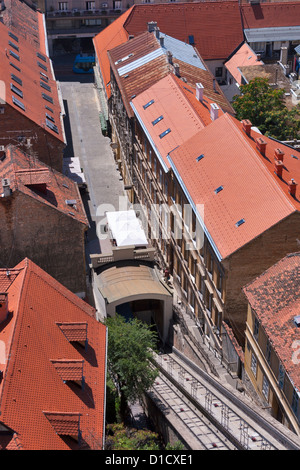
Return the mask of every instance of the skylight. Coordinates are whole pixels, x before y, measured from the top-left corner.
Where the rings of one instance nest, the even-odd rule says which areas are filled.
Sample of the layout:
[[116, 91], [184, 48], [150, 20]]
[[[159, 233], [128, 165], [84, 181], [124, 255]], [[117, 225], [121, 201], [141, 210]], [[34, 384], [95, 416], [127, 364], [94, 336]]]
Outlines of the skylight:
[[17, 42], [19, 41], [18, 37], [11, 32], [7, 33], [9, 34], [9, 36]]
[[48, 95], [44, 93], [42, 93], [42, 96], [45, 100], [51, 102], [49, 103], [53, 103], [53, 101], [52, 97], [51, 97]]
[[9, 54], [17, 60], [20, 61], [20, 59], [19, 55], [14, 52], [10, 50], [9, 49]]
[[215, 189], [215, 193], [217, 194], [221, 191], [223, 190], [223, 186], [219, 186], [219, 187]]
[[40, 53], [38, 51], [37, 53], [37, 57], [44, 61], [45, 63], [46, 61], [46, 57]]
[[40, 82], [40, 86], [50, 92], [51, 92], [51, 87], [42, 81]]
[[162, 114], [161, 116], [157, 118], [153, 121], [152, 122], [153, 127], [155, 125], [163, 119], [163, 118]]
[[43, 81], [48, 82], [49, 79], [47, 75], [42, 72], [40, 72], [40, 77]]
[[45, 108], [46, 109], [52, 113], [53, 113], [53, 109], [46, 105]]
[[18, 71], [21, 72], [21, 69], [16, 65], [12, 62], [10, 62], [10, 65]]
[[14, 74], [11, 74], [11, 79], [13, 80], [17, 83], [22, 86], [22, 80]]
[[15, 50], [19, 51], [19, 47], [12, 42], [13, 41], [8, 41], [9, 45], [15, 49]]
[[168, 129], [164, 131], [164, 132], [159, 135], [159, 136], [161, 139], [166, 135], [171, 132], [171, 130], [169, 127]]
[[48, 70], [46, 66], [40, 62], [38, 60], [37, 62], [38, 66], [44, 70], [47, 71]]
[[59, 131], [56, 125], [52, 122], [46, 118], [46, 126], [50, 129], [58, 134], [59, 132]]
[[241, 219], [235, 224], [236, 226], [237, 227], [238, 227], [244, 223], [245, 223], [245, 219]]
[[22, 90], [21, 90], [17, 87], [11, 83], [10, 86], [12, 91], [22, 98], [23, 98], [23, 94]]
[[144, 109], [146, 109], [154, 103], [154, 100], [153, 99], [144, 105], [143, 106]]
[[195, 159], [198, 161], [200, 161], [203, 157], [204, 159], [204, 154], [202, 154]]
[[24, 111], [25, 111], [25, 107], [23, 103], [14, 96], [12, 96], [13, 103]]

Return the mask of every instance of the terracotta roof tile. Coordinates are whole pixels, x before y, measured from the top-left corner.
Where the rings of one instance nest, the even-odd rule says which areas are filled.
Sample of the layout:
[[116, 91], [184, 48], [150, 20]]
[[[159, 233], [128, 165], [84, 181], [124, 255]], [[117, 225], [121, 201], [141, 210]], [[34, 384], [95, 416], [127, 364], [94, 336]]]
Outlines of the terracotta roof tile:
[[250, 47], [248, 44], [244, 43], [226, 63], [225, 61], [225, 66], [234, 78], [236, 82], [240, 85], [242, 84], [242, 76], [240, 71], [240, 67], [248, 66], [256, 66], [263, 65], [263, 62], [259, 60], [256, 54]]
[[300, 8], [300, 4], [297, 0], [293, 2], [273, 2], [254, 4], [255, 5], [245, 4], [241, 4], [241, 10], [244, 28], [255, 28], [278, 27], [282, 27], [299, 26]]
[[6, 157], [0, 164], [0, 179], [5, 178], [9, 179], [12, 191], [18, 190], [40, 202], [55, 208], [69, 217], [71, 217], [83, 224], [88, 225], [87, 217], [85, 211], [77, 184], [66, 176], [49, 167], [37, 159], [26, 154], [18, 148], [10, 145], [6, 149]]
[[244, 292], [267, 336], [271, 342], [276, 354], [298, 390], [300, 390], [300, 374], [298, 361], [294, 358], [296, 350], [294, 346], [299, 339], [299, 330], [294, 321], [294, 317], [300, 314], [300, 253], [293, 253], [285, 257], [262, 274], [244, 288]]
[[18, 40], [10, 36], [10, 31], [4, 24], [0, 22], [0, 78], [4, 86], [0, 87], [0, 100], [4, 103], [8, 104], [56, 138], [65, 144], [65, 138], [61, 114], [61, 109], [57, 86], [52, 70], [52, 65], [47, 55], [39, 49], [39, 50], [33, 48], [28, 40], [23, 38], [19, 33], [14, 34]]
[[[76, 434], [79, 427], [82, 438], [79, 444], [74, 443], [75, 449], [82, 445], [92, 448], [102, 448], [103, 439], [106, 356], [106, 327], [95, 319], [95, 309], [69, 291], [30, 260], [26, 259], [13, 269], [21, 271], [8, 289], [8, 306], [10, 314], [4, 325], [0, 329], [0, 341], [5, 343], [5, 349], [1, 348], [0, 362], [4, 377], [0, 384], [0, 400], [1, 422], [8, 428], [15, 432], [24, 449], [29, 450], [68, 450], [71, 446], [56, 433]], [[88, 343], [83, 347], [71, 344], [60, 329], [58, 324], [87, 324]], [[68, 385], [62, 380], [61, 373], [66, 374], [71, 373], [74, 380], [77, 365], [84, 360], [84, 387]], [[65, 370], [54, 367], [52, 360], [61, 365], [65, 359]]]
[[[299, 209], [299, 200], [292, 197], [288, 192], [288, 185], [286, 179], [282, 180], [274, 175], [274, 149], [278, 144], [267, 138], [268, 158], [263, 157], [257, 149], [254, 138], [248, 138], [244, 132], [239, 121], [227, 114], [223, 114], [216, 120], [196, 134], [173, 151], [169, 158], [172, 167], [183, 183], [187, 196], [193, 204], [201, 209], [207, 233], [220, 259], [227, 257], [272, 226]], [[281, 144], [280, 146], [286, 152], [285, 159], [289, 176], [294, 175], [295, 179], [300, 181], [300, 168], [297, 161], [292, 157], [293, 150]], [[196, 160], [200, 155], [204, 155], [201, 161]], [[216, 192], [218, 188], [222, 189]]]

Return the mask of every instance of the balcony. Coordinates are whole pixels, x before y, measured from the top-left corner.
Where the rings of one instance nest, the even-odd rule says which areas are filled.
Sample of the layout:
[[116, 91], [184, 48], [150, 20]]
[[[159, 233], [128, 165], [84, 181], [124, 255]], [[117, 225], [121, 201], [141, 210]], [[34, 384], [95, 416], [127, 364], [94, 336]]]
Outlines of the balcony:
[[93, 18], [107, 16], [118, 16], [126, 10], [124, 9], [111, 9], [106, 8], [99, 10], [79, 10], [75, 9], [69, 10], [55, 10], [46, 12], [46, 16], [48, 20], [52, 20], [66, 18]]

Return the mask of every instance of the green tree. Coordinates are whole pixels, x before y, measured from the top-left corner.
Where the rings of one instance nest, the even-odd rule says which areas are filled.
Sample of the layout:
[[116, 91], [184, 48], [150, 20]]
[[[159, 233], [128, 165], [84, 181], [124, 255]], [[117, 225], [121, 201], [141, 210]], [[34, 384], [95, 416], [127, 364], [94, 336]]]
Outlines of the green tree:
[[237, 95], [233, 97], [233, 107], [236, 112], [236, 116], [238, 120], [249, 119], [253, 125], [257, 127], [263, 134], [281, 140], [287, 140], [299, 138], [300, 126], [300, 106], [298, 105], [289, 110], [285, 105], [284, 98], [284, 89], [273, 89], [268, 83], [268, 79], [264, 78], [255, 78], [247, 84], [240, 87], [241, 95]]
[[149, 389], [153, 384], [159, 372], [152, 366], [151, 361], [156, 344], [157, 336], [155, 332], [145, 323], [137, 319], [133, 319], [127, 322], [122, 316], [116, 315], [115, 317], [107, 319], [106, 324], [108, 328], [108, 371], [118, 390], [120, 397], [120, 414], [123, 420], [125, 419], [128, 411], [128, 403], [141, 399], [145, 391]]
[[134, 428], [126, 427], [121, 423], [107, 425], [106, 433], [106, 437], [105, 450], [160, 450], [160, 440], [158, 434], [148, 430], [139, 430]]

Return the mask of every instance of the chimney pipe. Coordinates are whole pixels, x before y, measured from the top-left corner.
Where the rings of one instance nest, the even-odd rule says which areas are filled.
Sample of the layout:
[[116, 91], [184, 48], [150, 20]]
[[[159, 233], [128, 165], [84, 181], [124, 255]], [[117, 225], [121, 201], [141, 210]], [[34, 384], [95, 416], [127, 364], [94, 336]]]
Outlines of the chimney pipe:
[[275, 156], [274, 154], [275, 159], [282, 161], [283, 161], [284, 157], [284, 153], [281, 149], [277, 148], [276, 150], [275, 148]]
[[196, 97], [201, 103], [203, 99], [204, 85], [203, 87], [202, 83], [196, 83]]
[[0, 293], [0, 323], [1, 323], [6, 320], [8, 313], [8, 294], [6, 293]]
[[275, 160], [275, 174], [280, 178], [282, 178], [283, 164], [284, 163], [280, 160]]
[[248, 136], [251, 136], [251, 130], [252, 124], [250, 120], [246, 119], [241, 121], [243, 126], [243, 128], [245, 132]]
[[296, 191], [297, 183], [292, 177], [291, 181], [288, 182], [289, 190], [290, 195], [294, 197], [296, 196]]
[[210, 114], [212, 121], [216, 120], [218, 117], [219, 113], [219, 109], [220, 109], [216, 103], [211, 103], [210, 108]]
[[155, 35], [158, 40], [160, 37], [160, 31], [159, 27], [155, 27]]
[[151, 21], [147, 23], [148, 28], [148, 32], [150, 32], [150, 33], [154, 31], [157, 26], [157, 22], [153, 21]]
[[174, 71], [176, 76], [179, 77], [180, 77], [180, 71], [179, 64], [176, 63], [172, 66], [174, 66]]
[[160, 45], [163, 49], [164, 45], [164, 37], [161, 36], [159, 39], [160, 41]]
[[172, 64], [173, 60], [172, 59], [173, 55], [171, 51], [167, 51], [167, 55], [168, 63], [171, 64]]
[[11, 195], [10, 180], [6, 178], [4, 178], [3, 180], [2, 178], [3, 193], [3, 197], [7, 197]]
[[257, 148], [264, 157], [265, 155], [266, 147], [267, 143], [263, 139], [259, 137], [259, 138], [256, 139], [256, 144]]

